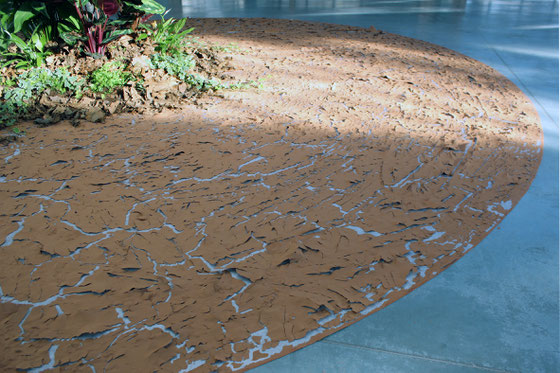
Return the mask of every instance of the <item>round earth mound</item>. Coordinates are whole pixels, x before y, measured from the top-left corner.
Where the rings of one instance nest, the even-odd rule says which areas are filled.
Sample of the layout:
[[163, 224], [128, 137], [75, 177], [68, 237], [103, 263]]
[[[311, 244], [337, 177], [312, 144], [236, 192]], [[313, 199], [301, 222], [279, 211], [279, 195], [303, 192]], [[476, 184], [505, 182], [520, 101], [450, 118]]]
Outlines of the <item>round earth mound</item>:
[[198, 106], [185, 103], [180, 111], [148, 115], [113, 116], [105, 122], [74, 127], [68, 122], [44, 129], [22, 124], [28, 136], [0, 148], [0, 210], [1, 366], [3, 370], [61, 367], [73, 371], [91, 366], [97, 371], [237, 371], [253, 367], [312, 343], [392, 303], [440, 273], [476, 245], [505, 217], [527, 190], [541, 161], [543, 136], [535, 109], [521, 91], [495, 70], [461, 54], [427, 43], [371, 29], [283, 20], [247, 19], [191, 19], [201, 40], [221, 44], [236, 43], [239, 48], [232, 56], [230, 74], [240, 80], [265, 79], [261, 87], [223, 93], [198, 99]]

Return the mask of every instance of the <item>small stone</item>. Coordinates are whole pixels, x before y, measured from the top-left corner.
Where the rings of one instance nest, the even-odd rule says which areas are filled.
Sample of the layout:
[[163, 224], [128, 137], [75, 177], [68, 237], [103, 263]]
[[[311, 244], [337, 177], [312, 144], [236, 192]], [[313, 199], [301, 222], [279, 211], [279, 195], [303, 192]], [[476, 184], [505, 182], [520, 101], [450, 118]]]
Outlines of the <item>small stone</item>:
[[117, 111], [120, 105], [120, 101], [117, 100], [108, 105], [107, 110], [108, 108], [109, 114], [113, 114]]
[[41, 118], [36, 118], [34, 121], [34, 123], [38, 125], [38, 126], [45, 127], [53, 124], [54, 120], [53, 119], [49, 114], [45, 115]]
[[73, 108], [73, 109], [82, 110], [86, 110], [93, 106], [95, 102], [96, 101], [88, 97], [85, 96], [80, 99], [80, 101], [76, 102], [69, 103], [69, 106]]
[[18, 138], [19, 137], [15, 134], [0, 134], [0, 144], [7, 144], [11, 142], [15, 142]]
[[140, 107], [143, 103], [144, 101], [142, 97], [137, 91], [134, 87], [124, 87], [123, 91], [123, 95], [127, 105], [131, 107], [136, 108]]
[[100, 108], [95, 107], [87, 111], [85, 118], [86, 120], [94, 123], [103, 121], [105, 117], [105, 112]]
[[132, 60], [132, 64], [133, 66], [138, 68], [141, 70], [149, 70], [151, 65], [149, 57], [144, 55], [140, 56], [134, 57]]
[[385, 33], [381, 30], [377, 29], [373, 26], [371, 26], [367, 29], [375, 35], [380, 35]]
[[63, 106], [56, 106], [51, 112], [51, 114], [55, 116], [59, 116], [65, 114], [67, 108]]

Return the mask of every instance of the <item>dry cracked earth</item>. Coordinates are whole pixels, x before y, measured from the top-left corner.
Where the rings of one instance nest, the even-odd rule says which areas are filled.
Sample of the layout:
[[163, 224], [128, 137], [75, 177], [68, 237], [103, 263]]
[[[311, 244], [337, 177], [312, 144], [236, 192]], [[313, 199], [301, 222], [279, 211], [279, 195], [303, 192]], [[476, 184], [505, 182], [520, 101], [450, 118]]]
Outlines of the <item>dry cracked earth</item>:
[[242, 79], [265, 78], [262, 88], [227, 92], [185, 104], [183, 111], [139, 116], [112, 116], [103, 124], [59, 125], [44, 129], [22, 124], [28, 135], [18, 142], [0, 146], [0, 370], [209, 372], [246, 370], [320, 339], [392, 303], [447, 268], [482, 240], [520, 200], [534, 177], [542, 156], [542, 133], [535, 109], [519, 89], [497, 72], [479, 62], [442, 47], [370, 29], [289, 21], [223, 19], [219, 20], [190, 20], [202, 40], [226, 44], [234, 42], [240, 47], [232, 54], [233, 74]]

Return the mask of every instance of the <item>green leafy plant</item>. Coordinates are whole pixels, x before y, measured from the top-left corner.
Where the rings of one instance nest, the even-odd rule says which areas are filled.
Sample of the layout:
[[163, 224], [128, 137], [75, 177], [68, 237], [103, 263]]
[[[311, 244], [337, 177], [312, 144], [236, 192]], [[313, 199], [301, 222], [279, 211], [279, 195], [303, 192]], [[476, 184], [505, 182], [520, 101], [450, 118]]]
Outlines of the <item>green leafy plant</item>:
[[46, 48], [48, 40], [45, 34], [39, 33], [33, 34], [29, 40], [25, 41], [15, 34], [11, 34], [7, 31], [4, 31], [11, 42], [17, 49], [11, 49], [9, 44], [2, 50], [0, 51], [0, 55], [7, 61], [2, 64], [5, 66], [14, 64], [16, 68], [22, 68], [39, 67], [44, 63], [45, 59], [50, 53]]
[[13, 126], [16, 122], [21, 110], [17, 104], [12, 101], [4, 101], [0, 103], [0, 127], [6, 127]]
[[52, 70], [45, 68], [33, 68], [22, 73], [18, 78], [16, 86], [11, 82], [7, 82], [4, 88], [0, 102], [0, 122], [4, 126], [9, 126], [13, 125], [18, 117], [25, 116], [29, 102], [33, 97], [37, 97], [46, 90], [51, 90], [54, 92], [64, 94], [70, 91], [75, 95], [80, 95], [85, 84], [85, 82], [77, 77], [71, 75], [67, 70], [63, 68]]
[[[104, 55], [107, 44], [121, 36], [132, 32], [142, 20], [146, 20], [154, 14], [163, 14], [166, 8], [154, 0], [71, 0], [74, 4], [75, 10], [82, 25], [83, 39], [87, 40], [87, 50], [90, 54], [97, 55]], [[117, 19], [110, 20], [109, 18], [117, 15]]]
[[146, 20], [154, 14], [161, 14], [165, 13], [165, 7], [154, 0], [0, 0], [0, 55], [8, 64], [15, 63], [17, 67], [24, 68], [41, 65], [49, 53], [47, 49], [50, 43], [57, 45], [63, 42], [73, 47], [80, 40], [84, 41], [86, 53], [96, 56], [105, 54], [107, 44], [125, 34], [129, 34], [141, 22]]
[[103, 95], [112, 93], [118, 88], [122, 87], [131, 81], [135, 79], [133, 74], [129, 71], [125, 71], [125, 64], [121, 61], [113, 61], [105, 64], [100, 68], [91, 73], [89, 88], [94, 92], [102, 93]]
[[225, 52], [228, 53], [241, 50], [239, 46], [237, 44], [233, 43], [229, 43], [228, 45], [215, 45], [211, 46], [211, 48], [217, 51]]
[[121, 0], [122, 6], [122, 10], [119, 18], [134, 31], [142, 22], [146, 22], [152, 15], [157, 14], [161, 15], [165, 13], [165, 7], [154, 0]]
[[15, 128], [12, 128], [12, 133], [16, 135], [21, 135], [25, 133], [25, 131], [23, 131], [17, 127], [13, 127]]
[[24, 72], [18, 77], [17, 86], [9, 88], [4, 92], [3, 97], [6, 100], [13, 100], [19, 103], [25, 102], [33, 96], [42, 93], [45, 89], [50, 89], [58, 93], [65, 93], [69, 90], [79, 94], [84, 84], [83, 80], [73, 76], [64, 68], [53, 70], [45, 68], [33, 68]]
[[20, 33], [24, 39], [28, 39], [34, 34], [42, 34], [49, 40], [56, 40], [59, 36], [59, 32], [61, 28], [66, 27], [76, 26], [75, 19], [72, 19], [73, 8], [67, 0], [2, 0], [0, 3], [0, 24], [3, 30], [7, 31], [12, 34], [16, 34]]
[[0, 56], [6, 60], [5, 65], [14, 63], [18, 68], [26, 68], [42, 65], [46, 57], [51, 53], [48, 49], [49, 44], [59, 39], [61, 33], [77, 29], [76, 19], [72, 17], [72, 8], [68, 0], [52, 0], [48, 2], [39, 0], [1, 0], [0, 5]]
[[112, 29], [113, 33], [107, 29], [109, 18], [118, 11], [118, 2], [115, 0], [103, 0], [99, 1], [93, 0], [74, 0], [74, 6], [77, 14], [82, 26], [82, 31], [85, 35], [82, 38], [87, 41], [86, 51], [93, 55], [104, 55], [106, 46], [110, 41], [127, 32], [127, 30]]
[[216, 90], [223, 89], [224, 87], [221, 82], [217, 79], [213, 78], [208, 79], [198, 74], [189, 74], [185, 80], [186, 84], [187, 83], [197, 90], [205, 92], [212, 90]]
[[158, 23], [154, 22], [150, 24], [140, 24], [139, 28], [143, 31], [138, 34], [137, 40], [141, 40], [149, 38], [156, 44], [156, 51], [165, 54], [171, 54], [173, 55], [181, 53], [185, 46], [186, 40], [185, 42], [186, 36], [192, 32], [194, 28], [185, 29], [186, 19], [177, 20], [173, 18], [165, 20], [162, 14], [162, 21]]
[[197, 91], [205, 92], [211, 90], [216, 90], [226, 88], [226, 85], [222, 84], [218, 79], [212, 78], [206, 78], [199, 74], [193, 73], [192, 69], [196, 66], [193, 57], [185, 52], [181, 52], [173, 55], [158, 53], [154, 54], [151, 58], [151, 62], [152, 68], [158, 69], [162, 69], [167, 73], [178, 78], [182, 81], [188, 84]]
[[153, 68], [158, 69], [162, 69], [169, 74], [177, 77], [181, 80], [185, 81], [190, 74], [188, 73], [195, 67], [195, 63], [192, 57], [186, 53], [182, 52], [174, 55], [170, 55], [161, 53], [155, 53], [151, 58], [151, 63]]

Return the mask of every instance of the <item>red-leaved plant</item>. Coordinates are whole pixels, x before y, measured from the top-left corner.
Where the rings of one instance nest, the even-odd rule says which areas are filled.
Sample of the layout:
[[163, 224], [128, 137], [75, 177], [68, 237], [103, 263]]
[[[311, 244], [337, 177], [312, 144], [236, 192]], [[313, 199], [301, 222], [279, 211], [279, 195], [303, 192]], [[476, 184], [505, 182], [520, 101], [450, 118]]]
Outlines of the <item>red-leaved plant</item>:
[[[51, 52], [48, 45], [65, 43], [73, 48], [80, 39], [85, 45], [85, 52], [95, 57], [105, 55], [107, 44], [125, 34], [131, 33], [137, 28], [139, 24], [155, 14], [165, 14], [165, 8], [155, 0], [0, 0], [0, 66], [15, 64], [16, 68], [24, 68], [32, 66], [41, 66]], [[18, 51], [13, 50], [14, 45]]]
[[120, 9], [120, 5], [118, 1], [116, 0], [103, 0], [101, 3], [101, 8], [108, 18], [116, 14]]
[[105, 54], [107, 44], [112, 41], [125, 34], [132, 32], [137, 27], [138, 23], [146, 20], [155, 14], [163, 14], [166, 8], [154, 0], [69, 0], [73, 3], [82, 26], [87, 42], [86, 51], [95, 56], [101, 56]]

